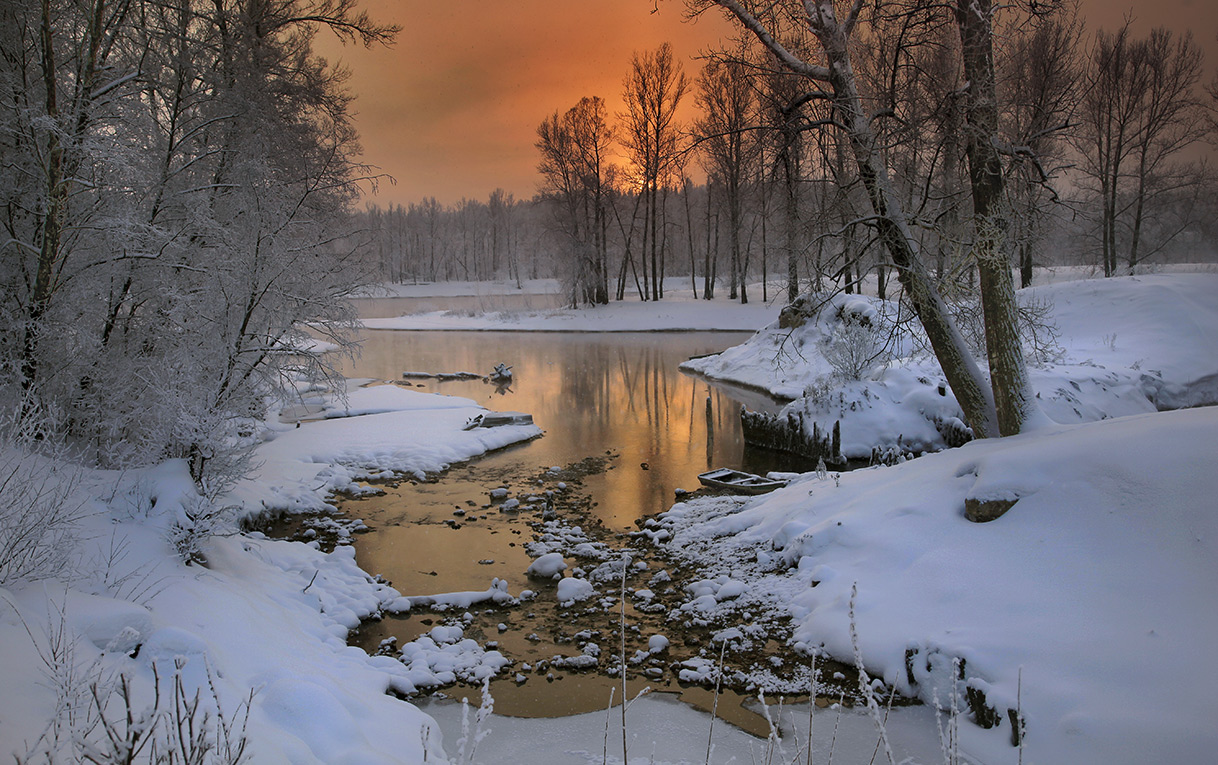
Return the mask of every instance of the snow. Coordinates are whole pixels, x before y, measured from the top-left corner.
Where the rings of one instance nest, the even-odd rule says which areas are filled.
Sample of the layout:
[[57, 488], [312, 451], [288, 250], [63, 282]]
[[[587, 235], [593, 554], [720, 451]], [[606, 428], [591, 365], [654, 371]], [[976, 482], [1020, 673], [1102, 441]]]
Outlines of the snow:
[[515, 281], [450, 281], [430, 283], [406, 284], [382, 284], [372, 289], [367, 297], [465, 297], [498, 296], [518, 294], [529, 295], [544, 295], [561, 293], [562, 289], [557, 279], [527, 279], [521, 281], [519, 289]]
[[177, 510], [167, 498], [150, 507], [151, 489], [190, 492], [184, 464], [168, 463], [175, 468], [120, 475], [88, 474], [80, 490], [115, 499], [108, 508], [94, 503], [76, 565], [57, 579], [16, 585], [0, 592], [0, 637], [6, 649], [0, 657], [0, 672], [7, 690], [0, 702], [0, 747], [5, 752], [44, 751], [56, 742], [37, 739], [52, 716], [57, 693], [88, 693], [88, 684], [98, 684], [104, 697], [120, 671], [132, 679], [137, 714], [149, 702], [156, 671], [165, 694], [174, 675], [181, 675], [188, 696], [199, 690], [204, 710], [239, 719], [247, 702], [249, 753], [254, 761], [334, 762], [355, 759], [369, 762], [422, 761], [425, 748], [435, 757], [442, 755], [436, 743], [419, 734], [431, 724], [424, 714], [385, 695], [386, 688], [402, 685], [375, 660], [345, 644], [347, 628], [396, 594], [359, 571], [349, 546], [326, 555], [306, 545], [242, 536], [214, 537], [206, 544], [207, 568], [185, 567], [164, 541]]
[[[970, 685], [983, 689], [1004, 720], [994, 732], [966, 725], [966, 750], [983, 762], [1015, 762], [1006, 710], [1020, 704], [1028, 729], [1025, 762], [1094, 762], [1205, 761], [1218, 746], [1218, 702], [1200, 677], [1218, 677], [1218, 611], [1214, 607], [1213, 583], [1218, 580], [1218, 517], [1212, 512], [1218, 477], [1212, 468], [1218, 449], [1218, 409], [1208, 408], [1120, 418], [968, 445], [897, 466], [842, 474], [839, 485], [811, 477], [743, 506], [716, 498], [676, 505], [662, 520], [674, 535], [669, 549], [708, 568], [747, 569], [753, 602], [782, 609], [795, 620], [795, 642], [850, 659], [852, 622], [866, 667], [903, 692], [946, 702], [953, 659], [965, 660]], [[967, 497], [1019, 497], [1010, 512], [989, 524], [972, 524], [962, 517]], [[768, 568], [753, 563], [756, 549], [770, 549], [778, 562]], [[700, 588], [690, 593], [691, 602], [708, 608], [708, 597]]]
[[527, 569], [526, 575], [541, 578], [551, 578], [561, 576], [568, 566], [560, 552], [550, 552], [542, 555], [535, 559]]
[[406, 315], [394, 318], [364, 320], [365, 328], [381, 330], [481, 330], [547, 332], [637, 332], [660, 331], [754, 331], [773, 321], [777, 316], [780, 306], [757, 301], [743, 306], [736, 302], [696, 300], [688, 295], [675, 295], [658, 302], [620, 301], [603, 306], [539, 311], [498, 312], [471, 315], [463, 312], [438, 311]]
[[241, 485], [232, 495], [246, 507], [289, 510], [321, 509], [325, 492], [358, 490], [356, 480], [401, 473], [421, 478], [478, 455], [541, 435], [541, 429], [531, 424], [461, 430], [469, 419], [487, 410], [469, 399], [417, 392], [383, 384], [350, 391], [344, 404], [334, 403], [325, 410], [362, 415], [337, 417], [269, 434], [270, 440], [259, 447], [256, 457], [259, 466], [252, 480]]
[[436, 611], [445, 611], [451, 609], [467, 609], [476, 604], [489, 603], [500, 605], [514, 602], [518, 602], [519, 598], [514, 598], [509, 594], [507, 582], [495, 578], [488, 589], [481, 591], [468, 591], [427, 595], [414, 595], [402, 598], [384, 607], [385, 612], [405, 611], [418, 607], [426, 607]]
[[[1040, 411], [1053, 423], [1077, 423], [1218, 401], [1218, 273], [1180, 273], [1055, 283], [1018, 292], [1021, 302], [1047, 305], [1049, 322], [1056, 328], [1061, 354], [1032, 364], [1028, 373]], [[827, 432], [840, 420], [843, 456], [867, 459], [874, 448], [897, 447], [911, 454], [945, 448], [944, 425], [958, 422], [963, 415], [935, 360], [915, 353], [909, 337], [898, 338], [895, 362], [856, 381], [844, 381], [822, 353], [839, 324], [838, 310], [874, 316], [878, 313], [895, 314], [895, 307], [871, 297], [839, 295], [803, 326], [791, 331], [772, 323], [745, 343], [715, 356], [687, 361], [682, 368], [719, 380], [769, 392], [776, 397], [795, 400], [784, 410]]]
[[[198, 501], [184, 461], [169, 461], [153, 468], [123, 472], [81, 471], [73, 489], [85, 509], [70, 566], [52, 578], [0, 587], [0, 672], [6, 692], [0, 700], [0, 753], [69, 752], [72, 732], [48, 728], [59, 696], [76, 694], [81, 709], [86, 708], [90, 683], [109, 701], [108, 715], [121, 714], [115, 683], [120, 673], [131, 679], [134, 713], [150, 705], [158, 677], [164, 699], [179, 676], [189, 697], [200, 691], [201, 713], [246, 723], [247, 755], [256, 762], [445, 762], [433, 722], [413, 706], [385, 694], [388, 689], [406, 695], [456, 676], [477, 680], [499, 671], [507, 660], [469, 640], [428, 638], [431, 644], [407, 644], [403, 661], [347, 647], [346, 636], [365, 616], [409, 606], [408, 600], [359, 569], [350, 545], [326, 554], [309, 544], [270, 540], [257, 533], [211, 536], [201, 543], [207, 567], [184, 565], [168, 541], [175, 526], [190, 524], [187, 508]], [[294, 426], [269, 423], [255, 454], [256, 474], [225, 498], [239, 518], [270, 510], [324, 509], [330, 491], [358, 488], [356, 480], [393, 470], [422, 475], [541, 433], [535, 426], [516, 426], [462, 431], [466, 419], [485, 410], [470, 400], [381, 386], [353, 389], [345, 402], [326, 401], [326, 419]], [[510, 598], [503, 583], [494, 581], [486, 593], [437, 595], [419, 601], [459, 608], [466, 602]]]
[[560, 579], [558, 583], [556, 598], [562, 606], [569, 606], [578, 601], [586, 600], [594, 596], [595, 592], [591, 583], [586, 579], [574, 577]]
[[[739, 615], [775, 612], [791, 616], [796, 646], [850, 660], [856, 643], [867, 670], [906, 693], [950, 705], [954, 661], [963, 660], [968, 684], [1001, 714], [997, 729], [961, 722], [963, 754], [980, 763], [1205, 762], [1218, 750], [1218, 705], [1208, 681], [1218, 675], [1218, 615], [1212, 585], [1218, 578], [1218, 470], [1218, 407], [1156, 411], [1211, 400], [1218, 382], [1218, 274], [1159, 274], [1037, 287], [1022, 294], [1050, 304], [1064, 354], [1030, 370], [1040, 408], [1053, 421], [1023, 436], [972, 443], [896, 465], [824, 477], [797, 474], [786, 488], [758, 498], [702, 498], [679, 503], [647, 526], [648, 535], [697, 573], [683, 611], [713, 624], [717, 641], [747, 640], [756, 629]], [[67, 699], [87, 710], [93, 684], [120, 717], [119, 672], [130, 678], [136, 715], [178, 679], [212, 719], [244, 721], [249, 762], [443, 762], [457, 750], [460, 706], [428, 704], [424, 710], [396, 698], [460, 678], [475, 682], [506, 670], [507, 658], [464, 633], [467, 619], [458, 614], [392, 655], [371, 656], [346, 644], [347, 631], [368, 616], [419, 607], [457, 612], [481, 603], [513, 600], [502, 580], [479, 592], [402, 594], [359, 569], [352, 548], [271, 540], [256, 532], [211, 536], [201, 543], [206, 565], [185, 565], [169, 541], [198, 499], [184, 462], [171, 460], [151, 468], [120, 473], [84, 470], [58, 479], [82, 512], [67, 564], [46, 578], [0, 586], [0, 754], [68, 753], [73, 731], [48, 726]], [[541, 433], [533, 425], [461, 430], [482, 409], [474, 401], [380, 385], [352, 388], [345, 400], [320, 400], [317, 391], [301, 390], [321, 411], [320, 420], [263, 426], [254, 475], [221, 500], [239, 518], [272, 511], [325, 510], [330, 493], [398, 472], [419, 477]], [[934, 369], [914, 360], [818, 394], [852, 415], [842, 437], [860, 451], [895, 429], [910, 443], [939, 448], [931, 419], [957, 410]], [[601, 762], [604, 737], [620, 742], [621, 729], [599, 713], [548, 722], [491, 716], [475, 762]], [[774, 361], [778, 332], [768, 328], [744, 346], [695, 364], [705, 373], [796, 396], [828, 369], [814, 348], [829, 324], [815, 322]], [[628, 709], [631, 762], [704, 762], [709, 716], [655, 693], [634, 701]], [[590, 321], [597, 326], [724, 329], [766, 325], [777, 311], [668, 299], [657, 305], [625, 304]], [[899, 761], [940, 762], [934, 710], [928, 707], [892, 710], [887, 725]], [[616, 557], [577, 528], [550, 522], [527, 548], [553, 577], [566, 571], [560, 548], [594, 562]], [[715, 761], [763, 761], [765, 743], [726, 725], [715, 725]], [[837, 740], [839, 752], [874, 748], [875, 726], [859, 712], [844, 712]], [[595, 596], [593, 582], [614, 580], [608, 564], [558, 582], [560, 603]], [[983, 525], [962, 518], [966, 499], [1017, 499], [1005, 516]], [[825, 761], [836, 710], [817, 710], [817, 761]], [[715, 677], [715, 662], [694, 657], [679, 670], [692, 683]], [[560, 314], [516, 318], [511, 328], [576, 326]], [[1018, 707], [1026, 723], [1025, 751], [1010, 746], [1008, 710]], [[793, 709], [782, 724], [803, 736], [806, 707]], [[590, 642], [571, 662], [594, 664], [599, 648]], [[883, 306], [857, 296], [848, 307], [864, 314]], [[653, 634], [647, 651], [662, 654], [670, 638]], [[650, 587], [670, 579], [660, 570]]]
[[[774, 746], [773, 760], [767, 758], [772, 745], [720, 720], [712, 728], [709, 715], [680, 702], [670, 694], [653, 693], [631, 700], [626, 721], [629, 762], [633, 765], [682, 765], [706, 763], [707, 747], [711, 743], [713, 763], [803, 762], [807, 751], [798, 749], [807, 739], [808, 705], [787, 705], [780, 710], [773, 699], [767, 699], [774, 722], [782, 728], [784, 739]], [[622, 728], [620, 707], [553, 720], [491, 715], [484, 724], [485, 739], [478, 746], [474, 762], [579, 765], [622, 764]], [[814, 762], [852, 762], [842, 752], [867, 752], [869, 757], [877, 741], [874, 724], [864, 712], [838, 709], [816, 709], [814, 720]], [[942, 762], [933, 713], [925, 708], [891, 709], [887, 723], [898, 762], [931, 763]], [[436, 719], [445, 733], [446, 751], [457, 751], [456, 738], [461, 735], [462, 705], [452, 701], [434, 701], [423, 704], [423, 709]]]

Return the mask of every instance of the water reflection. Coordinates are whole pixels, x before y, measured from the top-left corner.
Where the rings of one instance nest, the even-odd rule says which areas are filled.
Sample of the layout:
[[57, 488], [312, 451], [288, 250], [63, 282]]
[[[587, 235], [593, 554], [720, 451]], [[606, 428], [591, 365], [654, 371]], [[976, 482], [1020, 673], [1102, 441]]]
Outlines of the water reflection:
[[746, 453], [739, 426], [740, 403], [773, 411], [777, 406], [760, 395], [738, 390], [729, 391], [678, 371], [678, 364], [692, 355], [716, 352], [743, 341], [749, 333], [563, 333], [367, 331], [361, 356], [344, 371], [348, 376], [399, 380], [403, 371], [488, 373], [498, 362], [512, 365], [514, 377], [510, 388], [500, 389], [479, 381], [416, 381], [418, 389], [472, 398], [491, 409], [529, 412], [547, 435], [523, 447], [487, 457], [482, 462], [490, 467], [515, 465], [530, 473], [539, 466], [564, 465], [582, 458], [612, 452], [619, 456], [612, 471], [589, 479], [587, 487], [598, 501], [601, 520], [614, 529], [633, 528], [636, 518], [668, 508], [676, 488], [696, 489], [698, 473], [720, 466], [742, 467], [753, 472], [794, 467], [778, 455]]

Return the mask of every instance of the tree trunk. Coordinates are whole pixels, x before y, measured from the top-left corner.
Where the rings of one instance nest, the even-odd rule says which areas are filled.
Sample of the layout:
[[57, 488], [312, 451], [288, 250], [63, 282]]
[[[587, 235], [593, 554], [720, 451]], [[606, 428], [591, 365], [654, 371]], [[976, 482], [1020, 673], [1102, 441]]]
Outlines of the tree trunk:
[[690, 197], [693, 186], [691, 178], [684, 178], [684, 201], [687, 239], [689, 255], [691, 286], [694, 300], [698, 299], [698, 294], [695, 264], [694, 236], [692, 226], [692, 215], [690, 205]]
[[1031, 405], [1031, 397], [1017, 324], [1017, 306], [1009, 258], [1004, 246], [1008, 222], [1001, 209], [1004, 179], [1001, 159], [995, 144], [998, 126], [998, 116], [991, 36], [991, 0], [958, 0], [956, 17], [960, 31], [965, 78], [968, 82], [966, 151], [969, 164], [976, 228], [974, 251], [978, 266], [990, 377], [1000, 434], [1004, 436], [1019, 433]]
[[[28, 311], [28, 321], [24, 329], [21, 370], [23, 387], [27, 392], [34, 387], [38, 375], [37, 338], [41, 323], [50, 303], [55, 266], [59, 259], [63, 220], [66, 213], [67, 185], [64, 170], [64, 151], [57, 126], [48, 132], [47, 160], [45, 180], [47, 207], [41, 222], [40, 243], [34, 284]], [[41, 64], [45, 90], [45, 113], [51, 124], [58, 121], [56, 66], [49, 0], [43, 0], [41, 8]]]
[[991, 437], [999, 435], [994, 399], [983, 376], [916, 253], [904, 211], [890, 181], [857, 88], [845, 30], [837, 21], [832, 0], [817, 0], [815, 5], [816, 23], [812, 30], [822, 45], [828, 62], [827, 73], [835, 108], [845, 129], [861, 180], [876, 218], [876, 231], [898, 270], [898, 278], [910, 298], [942, 369], [976, 436]]

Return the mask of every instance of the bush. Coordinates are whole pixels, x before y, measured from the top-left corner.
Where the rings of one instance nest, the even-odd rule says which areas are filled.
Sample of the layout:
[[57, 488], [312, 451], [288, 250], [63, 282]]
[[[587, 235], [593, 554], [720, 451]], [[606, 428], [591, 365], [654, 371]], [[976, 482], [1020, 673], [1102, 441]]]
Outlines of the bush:
[[33, 581], [62, 574], [75, 547], [75, 534], [83, 512], [83, 503], [72, 498], [77, 480], [76, 474], [68, 474], [62, 464], [29, 454], [8, 439], [0, 439], [0, 588], [22, 581]]
[[889, 332], [871, 322], [867, 317], [850, 314], [840, 315], [840, 320], [822, 346], [822, 354], [835, 371], [837, 377], [844, 381], [860, 381], [867, 372], [877, 364], [885, 364], [893, 358], [889, 348]]

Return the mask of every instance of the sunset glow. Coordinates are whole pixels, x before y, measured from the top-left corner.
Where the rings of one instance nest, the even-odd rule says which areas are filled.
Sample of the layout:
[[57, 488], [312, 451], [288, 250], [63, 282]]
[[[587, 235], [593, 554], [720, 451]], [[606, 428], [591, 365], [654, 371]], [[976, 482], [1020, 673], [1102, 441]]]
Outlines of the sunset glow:
[[[571, 107], [583, 96], [601, 96], [613, 114], [622, 111], [621, 88], [633, 52], [653, 49], [668, 40], [691, 77], [702, 67], [696, 57], [736, 31], [714, 10], [694, 21], [685, 21], [685, 4], [676, 1], [626, 0], [610, 3], [555, 0], [519, 0], [490, 3], [468, 0], [435, 3], [418, 0], [365, 0], [360, 4], [378, 21], [403, 27], [395, 47], [366, 50], [357, 46], [342, 47], [330, 34], [318, 36], [317, 50], [352, 70], [349, 86], [357, 96], [355, 108], [366, 160], [397, 181], [385, 181], [367, 198], [382, 204], [407, 204], [432, 195], [445, 205], [465, 197], [483, 199], [498, 186], [521, 198], [531, 198], [537, 189], [535, 130], [545, 116]], [[1207, 53], [1209, 72], [1218, 60], [1218, 12], [1212, 0], [1085, 0], [1082, 12], [1090, 29], [1116, 27], [1131, 7], [1139, 34], [1159, 24], [1177, 31], [1190, 30]], [[687, 115], [692, 115], [692, 97], [686, 102]]]

